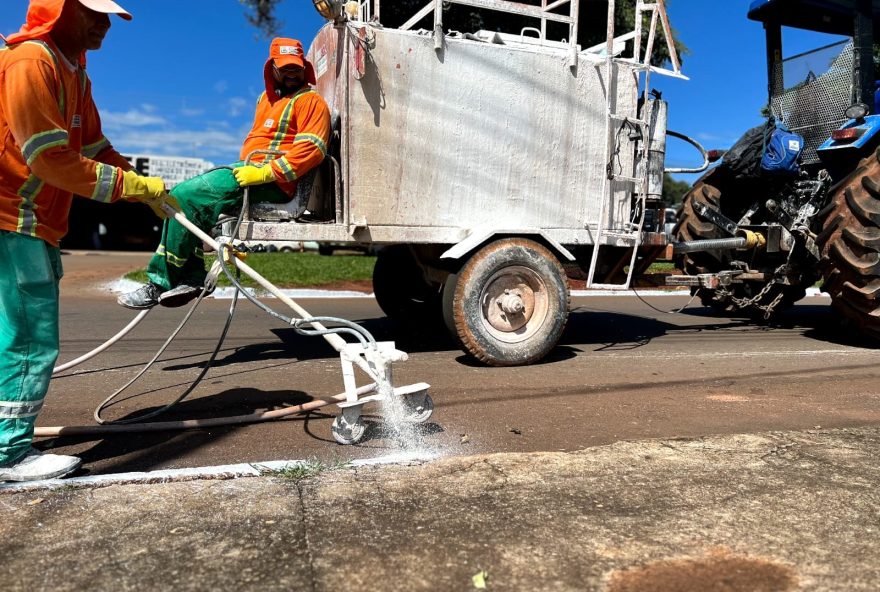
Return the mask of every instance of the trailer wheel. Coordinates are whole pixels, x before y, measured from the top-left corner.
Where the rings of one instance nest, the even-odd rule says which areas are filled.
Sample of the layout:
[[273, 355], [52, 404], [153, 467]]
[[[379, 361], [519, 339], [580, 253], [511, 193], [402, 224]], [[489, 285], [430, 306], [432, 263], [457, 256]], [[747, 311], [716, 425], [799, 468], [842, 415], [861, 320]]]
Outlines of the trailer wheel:
[[402, 321], [422, 320], [425, 315], [436, 316], [434, 309], [438, 307], [439, 293], [427, 283], [417, 262], [407, 245], [391, 245], [379, 251], [373, 273], [373, 286], [374, 296], [382, 311], [390, 318]]
[[833, 189], [829, 205], [820, 214], [824, 228], [816, 240], [821, 252], [820, 268], [824, 281], [823, 290], [831, 296], [833, 308], [845, 318], [852, 322], [853, 326], [870, 337], [880, 339], [880, 149], [861, 161], [856, 169]]
[[565, 272], [554, 255], [542, 245], [527, 239], [509, 238], [496, 241], [476, 252], [465, 264], [454, 281], [446, 284], [455, 292], [445, 298], [444, 318], [451, 318], [455, 331], [465, 350], [484, 363], [494, 366], [524, 365], [540, 360], [554, 348], [564, 330], [569, 314], [569, 288]]

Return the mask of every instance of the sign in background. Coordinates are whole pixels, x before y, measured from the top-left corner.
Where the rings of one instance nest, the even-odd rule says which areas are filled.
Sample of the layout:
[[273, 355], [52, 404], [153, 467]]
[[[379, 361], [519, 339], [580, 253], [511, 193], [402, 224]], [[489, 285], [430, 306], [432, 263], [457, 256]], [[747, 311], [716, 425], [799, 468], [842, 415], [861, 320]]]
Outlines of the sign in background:
[[139, 174], [147, 176], [161, 177], [165, 182], [168, 189], [172, 188], [183, 181], [198, 175], [205, 171], [214, 167], [214, 163], [198, 158], [175, 157], [133, 154], [125, 154], [124, 157], [135, 167]]

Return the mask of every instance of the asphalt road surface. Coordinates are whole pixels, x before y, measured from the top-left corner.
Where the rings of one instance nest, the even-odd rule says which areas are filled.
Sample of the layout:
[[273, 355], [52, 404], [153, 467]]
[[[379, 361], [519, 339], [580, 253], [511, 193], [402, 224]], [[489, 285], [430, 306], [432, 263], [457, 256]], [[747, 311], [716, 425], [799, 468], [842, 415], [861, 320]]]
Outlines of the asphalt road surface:
[[[407, 327], [386, 319], [371, 298], [304, 300], [300, 303], [314, 315], [340, 316], [359, 321], [380, 340], [394, 340], [411, 358], [395, 366], [395, 384], [430, 382], [436, 411], [421, 433], [421, 449], [439, 455], [503, 452], [574, 450], [628, 439], [680, 437], [873, 424], [880, 421], [880, 376], [876, 351], [840, 325], [824, 297], [810, 297], [785, 314], [775, 326], [763, 326], [741, 319], [719, 319], [694, 302], [680, 314], [658, 312], [632, 296], [574, 298], [570, 322], [556, 351], [539, 365], [511, 368], [485, 368], [461, 352], [441, 331], [428, 326]], [[367, 438], [357, 446], [337, 445], [329, 432], [336, 406], [299, 418], [271, 423], [193, 431], [47, 439], [42, 444], [84, 458], [84, 472], [93, 474], [288, 459], [318, 459], [325, 462], [398, 454], [400, 445], [385, 432], [380, 416], [370, 412]], [[235, 415], [294, 404], [344, 391], [338, 356], [321, 337], [305, 337], [246, 302], [240, 302], [228, 335], [215, 363], [191, 396], [162, 417], [168, 420]], [[157, 308], [126, 338], [109, 351], [53, 379], [38, 426], [91, 425], [93, 409], [148, 362], [189, 309]], [[170, 402], [195, 380], [217, 343], [232, 301], [207, 299], [160, 360], [104, 414], [109, 419], [132, 417]], [[66, 286], [62, 292], [61, 363], [88, 352], [124, 326], [135, 315], [115, 304], [115, 295]], [[667, 311], [685, 305], [689, 298], [664, 296], [645, 299], [654, 306]]]

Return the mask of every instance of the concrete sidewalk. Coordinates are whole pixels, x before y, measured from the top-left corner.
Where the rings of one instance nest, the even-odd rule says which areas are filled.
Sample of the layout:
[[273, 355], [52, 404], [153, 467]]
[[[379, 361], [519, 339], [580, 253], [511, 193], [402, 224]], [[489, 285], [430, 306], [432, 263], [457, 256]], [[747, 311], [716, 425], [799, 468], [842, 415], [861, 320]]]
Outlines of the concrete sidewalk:
[[3, 511], [0, 577], [4, 590], [390, 590], [475, 590], [474, 576], [484, 571], [487, 590], [713, 591], [876, 590], [880, 587], [880, 469], [877, 462], [880, 428], [869, 428], [719, 437], [691, 440], [624, 442], [574, 453], [502, 454], [437, 460], [417, 466], [376, 466], [327, 470], [303, 479], [293, 475], [86, 487], [72, 483], [59, 488], [0, 492], [0, 507]]

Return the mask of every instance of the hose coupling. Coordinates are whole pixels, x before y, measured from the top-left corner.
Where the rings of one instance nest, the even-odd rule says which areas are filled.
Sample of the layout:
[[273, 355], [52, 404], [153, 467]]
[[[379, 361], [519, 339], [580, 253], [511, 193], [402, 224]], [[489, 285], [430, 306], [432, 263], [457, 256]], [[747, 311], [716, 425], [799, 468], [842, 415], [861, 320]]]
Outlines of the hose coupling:
[[247, 258], [247, 253], [243, 251], [237, 249], [233, 244], [229, 243], [223, 243], [222, 253], [223, 261], [227, 264], [231, 264], [233, 257], [243, 261]]
[[758, 232], [746, 229], [737, 229], [736, 236], [745, 239], [745, 244], [739, 250], [750, 250], [756, 248], [763, 248], [766, 244], [766, 239], [764, 235]]

